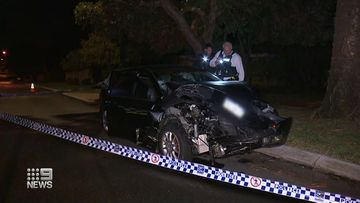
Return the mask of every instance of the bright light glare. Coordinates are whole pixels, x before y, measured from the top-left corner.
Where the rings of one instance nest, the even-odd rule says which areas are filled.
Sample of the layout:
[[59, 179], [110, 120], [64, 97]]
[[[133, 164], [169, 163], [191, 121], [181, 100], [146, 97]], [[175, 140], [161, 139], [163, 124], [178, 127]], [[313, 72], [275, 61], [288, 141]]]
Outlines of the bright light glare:
[[221, 58], [221, 60], [219, 60], [220, 64], [222, 64], [224, 62]]
[[239, 118], [243, 117], [245, 113], [245, 112], [244, 108], [243, 108], [238, 104], [234, 102], [229, 99], [225, 99], [224, 104], [223, 102], [223, 107], [227, 110], [232, 113]]
[[208, 57], [206, 56], [205, 56], [202, 58], [204, 62], [207, 62], [208, 61]]
[[4, 49], [2, 52], [3, 55], [6, 55], [6, 51]]

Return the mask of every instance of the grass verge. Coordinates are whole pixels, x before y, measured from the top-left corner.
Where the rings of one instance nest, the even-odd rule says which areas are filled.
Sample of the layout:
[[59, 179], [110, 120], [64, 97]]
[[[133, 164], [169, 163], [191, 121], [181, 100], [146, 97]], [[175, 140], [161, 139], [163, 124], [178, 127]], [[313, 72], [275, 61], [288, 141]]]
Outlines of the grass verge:
[[287, 144], [291, 146], [326, 155], [332, 157], [352, 162], [360, 165], [360, 127], [355, 122], [344, 119], [312, 119], [311, 116], [316, 109], [313, 107], [304, 107], [294, 106], [278, 105], [277, 108], [280, 114], [284, 116], [291, 116], [294, 120], [289, 136]]

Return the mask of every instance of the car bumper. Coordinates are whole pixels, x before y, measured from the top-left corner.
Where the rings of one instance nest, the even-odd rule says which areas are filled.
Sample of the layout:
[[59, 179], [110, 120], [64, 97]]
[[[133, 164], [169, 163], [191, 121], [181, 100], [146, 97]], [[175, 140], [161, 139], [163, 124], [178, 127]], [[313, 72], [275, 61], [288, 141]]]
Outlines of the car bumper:
[[275, 131], [269, 133], [264, 135], [260, 141], [261, 147], [271, 147], [283, 145], [287, 140], [290, 129], [291, 128], [292, 120], [291, 118], [287, 118], [277, 124], [276, 129]]
[[252, 132], [246, 139], [238, 135], [220, 137], [215, 140], [213, 145], [211, 149], [213, 154], [216, 158], [220, 158], [232, 155], [248, 152], [254, 149], [264, 147], [273, 147], [282, 145], [286, 143], [291, 126], [292, 122], [292, 118], [286, 118], [272, 126], [267, 129], [263, 130], [251, 131]]

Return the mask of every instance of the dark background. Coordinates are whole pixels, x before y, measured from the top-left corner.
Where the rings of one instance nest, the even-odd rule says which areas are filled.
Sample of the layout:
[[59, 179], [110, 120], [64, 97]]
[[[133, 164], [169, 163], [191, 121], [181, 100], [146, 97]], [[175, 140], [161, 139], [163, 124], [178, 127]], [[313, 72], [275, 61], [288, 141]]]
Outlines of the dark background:
[[9, 68], [17, 72], [24, 73], [30, 73], [59, 68], [61, 59], [71, 50], [79, 46], [80, 37], [86, 36], [74, 22], [73, 10], [79, 1], [63, 1], [59, 0], [53, 1], [35, 0], [31, 1], [23, 0], [2, 0], [0, 3], [0, 48], [6, 48], [9, 54], [8, 63]]
[[[83, 29], [75, 24], [74, 13], [74, 8], [81, 1], [48, 1], [38, 0], [34, 1], [18, 0], [2, 0], [0, 4], [0, 46], [8, 51], [7, 66], [10, 70], [22, 75], [31, 75], [44, 74], [46, 80], [64, 80], [65, 76], [62, 65], [64, 58], [73, 50], [79, 49], [81, 40], [86, 40], [92, 31], [91, 29]], [[331, 51], [332, 40], [322, 40], [318, 42], [306, 44], [296, 43], [285, 43], [268, 40], [260, 43], [254, 43], [251, 48], [251, 55], [246, 57], [246, 72], [248, 81], [256, 85], [261, 82], [261, 86], [282, 88], [291, 85], [294, 89], [323, 91], [326, 85], [327, 73], [330, 67]], [[121, 52], [121, 66], [127, 66], [151, 63], [173, 63], [174, 56], [185, 55], [192, 55], [192, 49], [184, 42], [175, 49], [161, 48], [155, 51], [151, 47], [151, 41], [147, 44], [141, 43], [126, 36], [120, 36], [118, 41]], [[219, 49], [224, 38], [232, 40], [235, 50], [239, 50], [237, 38], [230, 35], [214, 39], [214, 52]], [[327, 16], [329, 27], [333, 27], [333, 16]], [[178, 40], [173, 44], [184, 41], [178, 32]]]

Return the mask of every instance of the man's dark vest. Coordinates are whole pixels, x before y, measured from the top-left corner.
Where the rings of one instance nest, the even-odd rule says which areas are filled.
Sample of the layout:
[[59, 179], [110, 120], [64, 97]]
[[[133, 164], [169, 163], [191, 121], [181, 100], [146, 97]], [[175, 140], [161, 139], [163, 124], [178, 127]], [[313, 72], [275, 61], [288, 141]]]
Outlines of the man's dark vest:
[[232, 77], [237, 75], [238, 74], [236, 68], [237, 67], [231, 66], [231, 60], [234, 53], [235, 55], [235, 52], [234, 52], [230, 55], [223, 57], [223, 52], [222, 50], [219, 56], [220, 58], [221, 56], [222, 63], [218, 64], [218, 70], [216, 75], [220, 77], [221, 78], [228, 77]]

